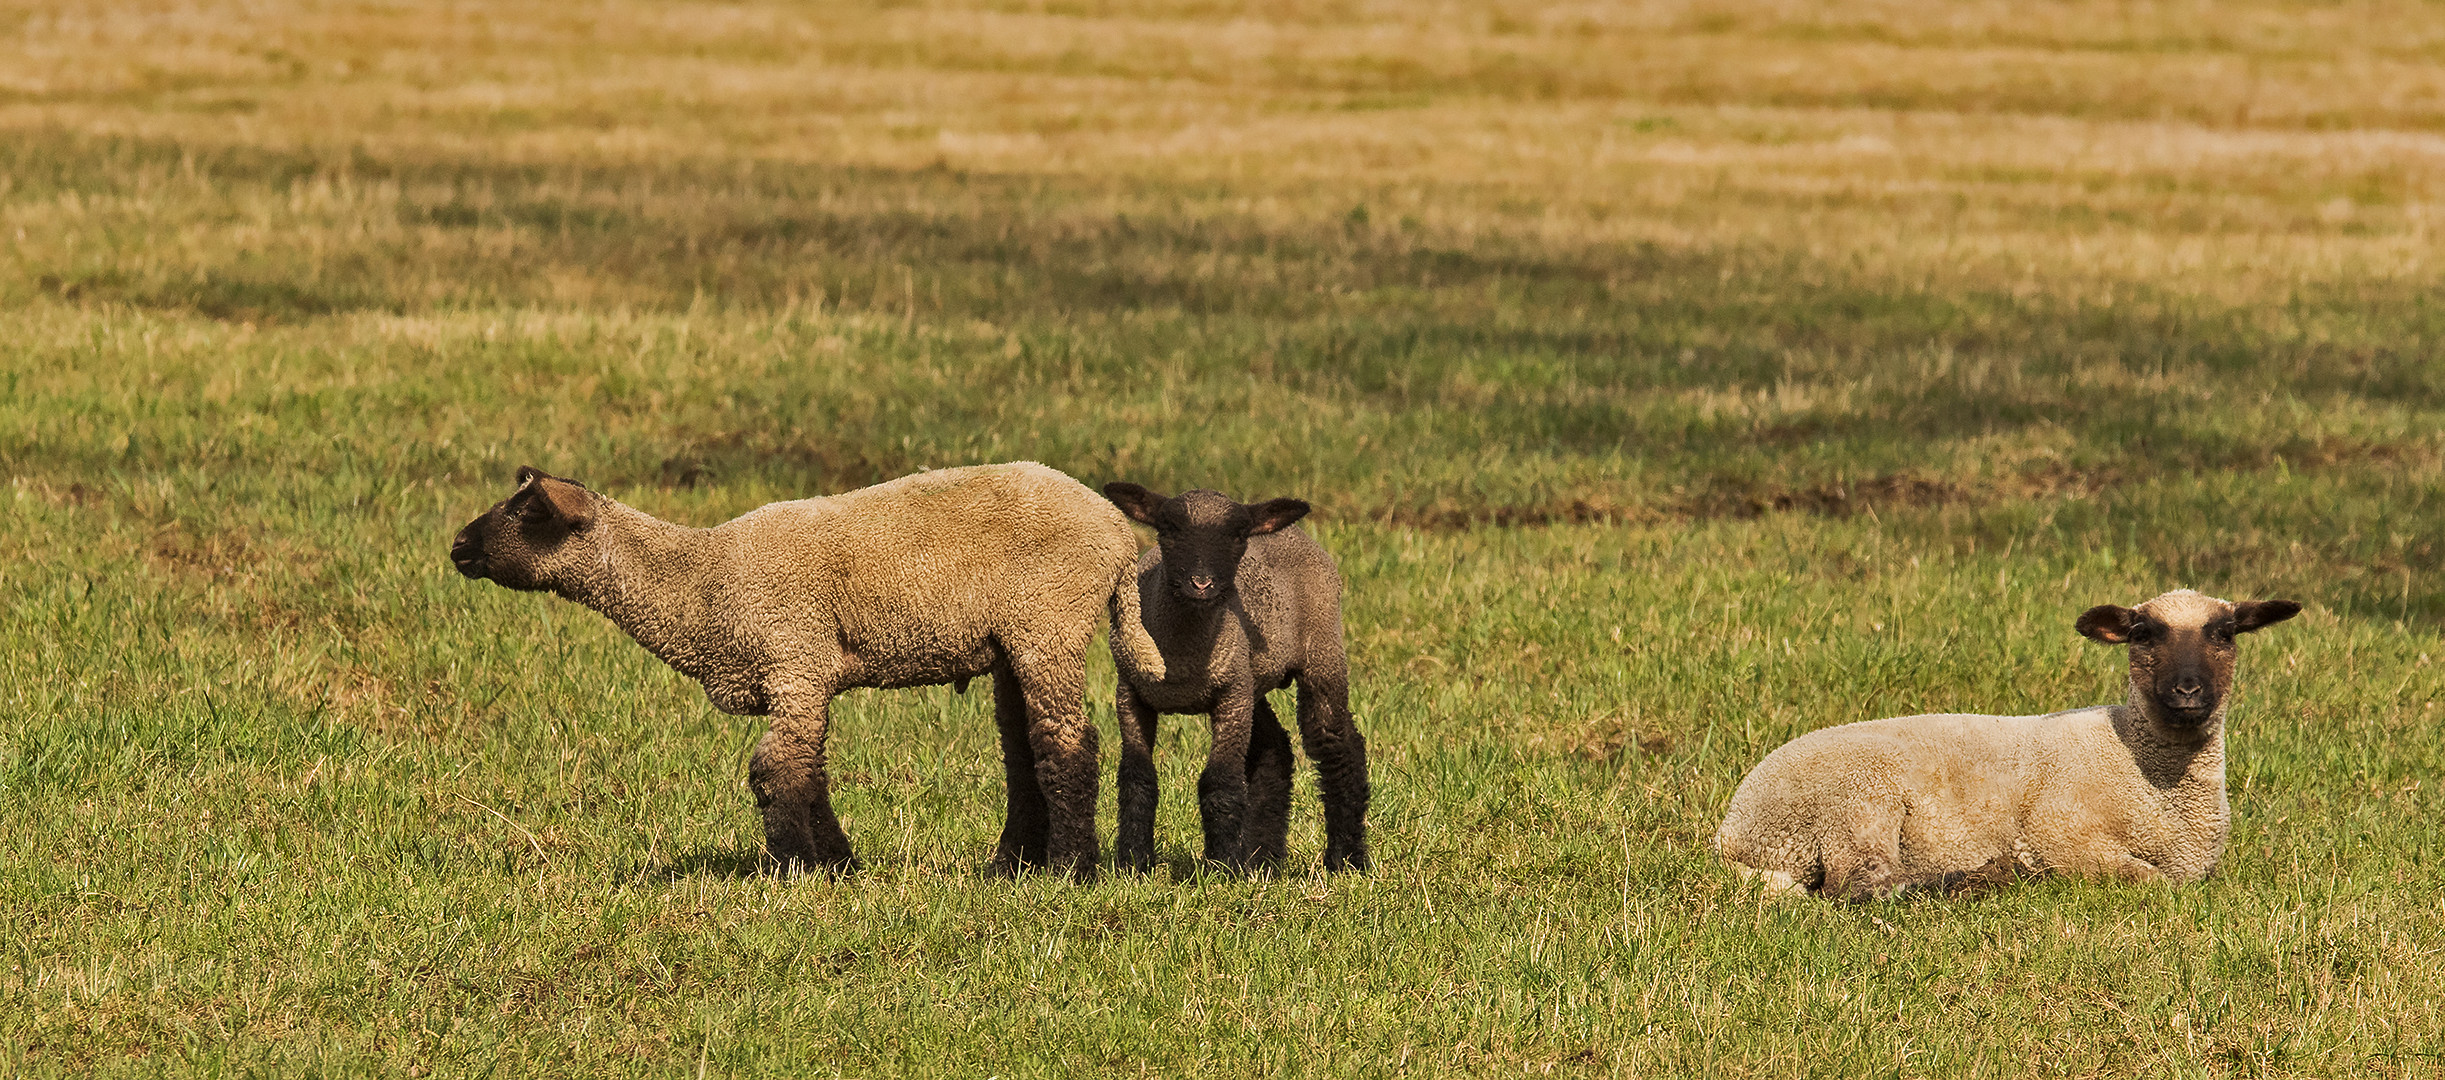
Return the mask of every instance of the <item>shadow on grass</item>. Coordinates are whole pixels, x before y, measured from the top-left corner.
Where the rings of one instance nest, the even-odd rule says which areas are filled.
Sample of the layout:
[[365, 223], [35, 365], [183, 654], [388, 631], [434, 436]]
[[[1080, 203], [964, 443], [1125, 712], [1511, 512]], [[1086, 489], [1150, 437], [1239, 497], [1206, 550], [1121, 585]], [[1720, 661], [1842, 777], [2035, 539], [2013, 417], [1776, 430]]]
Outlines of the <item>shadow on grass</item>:
[[1314, 869], [1314, 859], [1304, 860], [1295, 852], [1281, 864], [1240, 871], [1185, 851], [1179, 851], [1158, 858], [1155, 865], [1142, 874], [1116, 865], [1108, 865], [1107, 872], [1115, 877], [1127, 879], [1165, 875], [1169, 883], [1181, 886], [1222, 883], [1304, 875]]
[[[689, 878], [736, 880], [775, 876], [779, 869], [760, 846], [716, 845], [645, 866], [641, 875], [672, 881]], [[1183, 851], [1162, 858], [1143, 875], [1107, 861], [1098, 868], [1104, 876], [1125, 880], [1162, 874], [1174, 885], [1224, 882], [1277, 875], [1290, 871], [1288, 866], [1242, 874]], [[997, 869], [989, 859], [972, 864], [940, 867], [945, 874], [983, 881], [1011, 881], [1012, 876]], [[1021, 878], [1033, 878], [1049, 872], [1038, 866], [1023, 873]], [[886, 866], [892, 862], [884, 852], [872, 853], [886, 858]]]
[[672, 879], [699, 877], [740, 880], [761, 876], [771, 876], [778, 868], [760, 846], [720, 845], [677, 856], [659, 868], [663, 876]]

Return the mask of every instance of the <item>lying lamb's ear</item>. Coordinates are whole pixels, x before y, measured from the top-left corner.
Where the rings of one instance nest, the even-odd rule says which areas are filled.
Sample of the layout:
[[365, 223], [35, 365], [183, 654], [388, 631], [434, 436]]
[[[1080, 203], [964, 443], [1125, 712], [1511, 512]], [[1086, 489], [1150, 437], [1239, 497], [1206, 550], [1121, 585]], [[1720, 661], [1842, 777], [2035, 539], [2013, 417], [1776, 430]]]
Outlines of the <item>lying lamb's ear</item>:
[[1310, 512], [1310, 504], [1294, 498], [1277, 498], [1251, 508], [1255, 520], [1248, 530], [1251, 536], [1275, 532], [1296, 522]]
[[543, 504], [549, 507], [555, 518], [561, 525], [571, 531], [582, 530], [592, 523], [594, 516], [593, 503], [582, 486], [554, 477], [542, 476], [535, 488]]
[[1117, 481], [1104, 485], [1103, 494], [1129, 517], [1137, 522], [1151, 526], [1155, 524], [1153, 516], [1157, 507], [1165, 501], [1163, 497], [1142, 486], [1133, 483]]
[[514, 483], [519, 487], [523, 487], [534, 479], [548, 475], [541, 470], [529, 465], [522, 465], [516, 470]]
[[2107, 604], [2091, 608], [2078, 617], [2074, 628], [2081, 634], [2094, 640], [2110, 644], [2121, 644], [2128, 640], [2132, 628], [2141, 617], [2138, 612], [2130, 608]]
[[2234, 604], [2235, 622], [2234, 633], [2246, 633], [2290, 619], [2299, 613], [2301, 605], [2296, 602], [2285, 600], [2249, 601]]

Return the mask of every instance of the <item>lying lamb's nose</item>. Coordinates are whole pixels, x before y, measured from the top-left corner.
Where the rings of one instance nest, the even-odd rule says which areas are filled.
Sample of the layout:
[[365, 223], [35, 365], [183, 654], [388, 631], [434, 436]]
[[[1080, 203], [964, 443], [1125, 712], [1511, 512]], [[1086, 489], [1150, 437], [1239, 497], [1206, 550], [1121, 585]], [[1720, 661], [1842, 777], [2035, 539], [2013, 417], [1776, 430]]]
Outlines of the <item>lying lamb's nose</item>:
[[2177, 679], [2174, 688], [2177, 693], [2190, 694], [2198, 693], [2204, 689], [2204, 684], [2200, 679], [2194, 676], [2182, 676]]
[[1192, 575], [1189, 582], [1193, 588], [1201, 592], [1212, 589], [1214, 585], [1214, 579], [1209, 576], [1196, 576]]

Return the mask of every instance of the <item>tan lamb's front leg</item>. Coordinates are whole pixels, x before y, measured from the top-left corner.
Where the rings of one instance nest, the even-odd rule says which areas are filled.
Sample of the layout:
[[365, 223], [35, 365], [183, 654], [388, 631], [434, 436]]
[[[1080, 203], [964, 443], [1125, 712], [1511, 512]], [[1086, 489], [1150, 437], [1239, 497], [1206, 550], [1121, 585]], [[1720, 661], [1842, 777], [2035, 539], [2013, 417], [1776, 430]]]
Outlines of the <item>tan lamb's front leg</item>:
[[857, 870], [857, 861], [830, 804], [825, 760], [828, 723], [828, 699], [811, 695], [775, 704], [767, 733], [759, 740], [750, 763], [750, 785], [765, 820], [768, 852], [778, 861], [784, 876], [797, 869], [842, 874]]

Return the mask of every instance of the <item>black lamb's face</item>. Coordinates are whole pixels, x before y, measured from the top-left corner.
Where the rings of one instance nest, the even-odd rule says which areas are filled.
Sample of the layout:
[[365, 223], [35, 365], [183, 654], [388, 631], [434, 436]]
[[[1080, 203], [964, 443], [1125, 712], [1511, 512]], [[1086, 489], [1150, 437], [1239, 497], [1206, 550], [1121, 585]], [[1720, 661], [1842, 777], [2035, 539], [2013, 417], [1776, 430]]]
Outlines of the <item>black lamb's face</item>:
[[1253, 506], [1239, 503], [1212, 490], [1197, 489], [1166, 499], [1138, 485], [1116, 482], [1105, 487], [1105, 494], [1131, 518], [1156, 530], [1166, 577], [1176, 599], [1192, 605], [1218, 604], [1236, 589], [1236, 574], [1251, 537], [1285, 528], [1309, 512], [1308, 503], [1295, 499], [1275, 499]]
[[533, 591], [552, 588], [562, 565], [584, 557], [581, 552], [595, 519], [595, 494], [576, 482], [554, 477], [526, 465], [517, 471], [517, 490], [466, 525], [455, 535], [450, 551], [451, 562], [465, 577], [490, 580], [514, 590]]
[[2196, 728], [2217, 716], [2229, 695], [2237, 651], [2237, 636], [2290, 618], [2301, 609], [2297, 603], [2279, 600], [2231, 603], [2184, 589], [2165, 593], [2133, 609], [2104, 604], [2084, 612], [2075, 625], [2081, 634], [2102, 642], [2129, 645], [2130, 682], [2155, 717], [2173, 726]]

